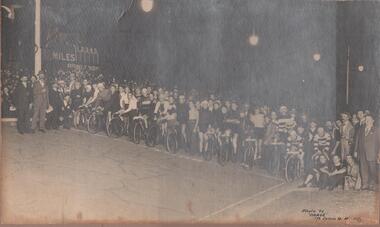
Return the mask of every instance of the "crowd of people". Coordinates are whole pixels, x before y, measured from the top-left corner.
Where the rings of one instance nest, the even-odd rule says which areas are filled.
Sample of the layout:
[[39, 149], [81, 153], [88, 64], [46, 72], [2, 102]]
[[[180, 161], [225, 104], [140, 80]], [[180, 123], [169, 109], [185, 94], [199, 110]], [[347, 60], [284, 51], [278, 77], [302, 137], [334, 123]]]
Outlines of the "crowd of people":
[[296, 154], [300, 161], [301, 172], [304, 177], [303, 183], [298, 187], [316, 187], [320, 189], [329, 189], [376, 190], [379, 184], [380, 144], [380, 132], [376, 124], [378, 117], [366, 109], [352, 113], [341, 113], [338, 118], [323, 122], [316, 119], [310, 119], [308, 114], [283, 105], [277, 108], [222, 96], [212, 93], [202, 94], [194, 90], [182, 91], [176, 87], [169, 88], [144, 82], [140, 84], [130, 81], [107, 80], [101, 75], [92, 80], [89, 73], [68, 72], [62, 71], [55, 76], [47, 75], [43, 72], [31, 77], [21, 73], [13, 74], [6, 69], [2, 73], [2, 117], [17, 116], [17, 129], [20, 134], [40, 132], [44, 133], [48, 130], [57, 130], [61, 127], [69, 129], [78, 125], [78, 112], [80, 108], [89, 106], [102, 107], [107, 122], [115, 112], [124, 115], [132, 121], [137, 116], [144, 116], [147, 125], [151, 121], [160, 119], [162, 131], [175, 126], [185, 139], [195, 135], [196, 139], [196, 152], [202, 154], [207, 149], [209, 132], [213, 131], [217, 135], [231, 137], [232, 151], [236, 154], [241, 153], [243, 141], [247, 138], [254, 138], [256, 142], [255, 160], [270, 171], [279, 174], [281, 164], [276, 165], [272, 163], [281, 163], [281, 158], [288, 153]]

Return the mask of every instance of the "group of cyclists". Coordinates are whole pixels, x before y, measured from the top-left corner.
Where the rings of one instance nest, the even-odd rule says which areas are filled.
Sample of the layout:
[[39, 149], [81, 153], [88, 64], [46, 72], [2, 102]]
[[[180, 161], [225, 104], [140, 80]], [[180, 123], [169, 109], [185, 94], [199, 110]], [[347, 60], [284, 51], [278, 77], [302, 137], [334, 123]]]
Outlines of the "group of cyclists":
[[[72, 120], [74, 127], [86, 129], [91, 133], [96, 133], [103, 130], [111, 137], [118, 137], [125, 136], [137, 144], [144, 140], [147, 146], [163, 145], [167, 151], [175, 153], [179, 150], [183, 150], [191, 154], [199, 154], [206, 160], [211, 160], [214, 156], [221, 165], [231, 162], [240, 162], [243, 167], [251, 168], [258, 163], [272, 171], [284, 167], [286, 178], [291, 181], [300, 176], [305, 167], [304, 148], [303, 140], [309, 127], [306, 114], [299, 115], [294, 108], [290, 110], [285, 105], [273, 111], [267, 106], [255, 106], [248, 102], [220, 97], [213, 93], [201, 95], [195, 90], [187, 91], [181, 91], [176, 87], [170, 89], [146, 83], [139, 85], [133, 82], [121, 84], [114, 81], [107, 85], [105, 82], [91, 83], [86, 79], [80, 82], [73, 79], [73, 82], [65, 83], [57, 80], [55, 83], [61, 86], [60, 91], [70, 97], [70, 102], [72, 106]], [[277, 157], [281, 153], [286, 153], [285, 157]], [[281, 165], [281, 160], [276, 159], [285, 159]]]
[[[219, 96], [213, 93], [201, 94], [194, 89], [187, 91], [182, 91], [176, 87], [168, 88], [148, 83], [122, 82], [100, 80], [96, 82], [85, 78], [77, 78], [74, 74], [65, 75], [66, 81], [57, 77], [49, 82], [49, 105], [46, 124], [57, 125], [61, 124], [66, 128], [74, 127], [80, 129], [84, 129], [91, 133], [105, 132], [110, 137], [125, 137], [138, 144], [144, 141], [147, 146], [162, 146], [169, 152], [175, 153], [182, 150], [192, 155], [198, 154], [205, 160], [209, 161], [215, 158], [219, 164], [224, 165], [229, 162], [239, 162], [244, 168], [249, 169], [256, 165], [266, 168], [270, 172], [276, 175], [283, 174], [287, 181], [293, 181], [304, 176], [308, 179], [319, 164], [320, 160], [326, 159], [330, 164], [334, 159], [338, 163], [346, 162], [352, 151], [354, 140], [352, 133], [347, 133], [347, 124], [353, 125], [358, 118], [363, 119], [363, 116], [370, 116], [369, 111], [361, 111], [351, 119], [348, 113], [341, 114], [341, 119], [334, 121], [319, 122], [309, 118], [307, 113], [301, 113], [284, 105], [275, 110], [265, 105], [258, 105], [232, 98]], [[56, 125], [47, 128], [57, 129]], [[348, 139], [346, 134], [351, 134]]]

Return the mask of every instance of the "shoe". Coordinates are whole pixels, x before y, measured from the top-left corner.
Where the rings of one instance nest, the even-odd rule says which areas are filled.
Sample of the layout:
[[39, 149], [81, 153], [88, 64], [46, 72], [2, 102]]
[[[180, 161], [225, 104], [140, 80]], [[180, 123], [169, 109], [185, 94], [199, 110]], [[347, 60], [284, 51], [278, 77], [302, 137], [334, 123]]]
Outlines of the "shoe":
[[22, 131], [18, 131], [19, 134], [23, 135], [25, 133]]
[[34, 134], [35, 132], [34, 128], [33, 130], [30, 130], [29, 133]]
[[47, 132], [43, 129], [39, 129], [40, 132], [44, 133]]

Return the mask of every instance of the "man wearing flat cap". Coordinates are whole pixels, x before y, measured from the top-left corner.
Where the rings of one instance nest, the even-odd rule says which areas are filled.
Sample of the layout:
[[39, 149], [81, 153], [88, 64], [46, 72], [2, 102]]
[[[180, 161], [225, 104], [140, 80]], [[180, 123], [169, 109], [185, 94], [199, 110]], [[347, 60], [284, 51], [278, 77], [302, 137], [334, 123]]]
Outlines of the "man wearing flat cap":
[[46, 110], [47, 110], [49, 101], [48, 96], [48, 91], [47, 84], [45, 80], [45, 76], [41, 71], [38, 75], [38, 80], [36, 80], [33, 86], [33, 104], [34, 110], [32, 120], [32, 133], [33, 131], [34, 133], [37, 128], [37, 122], [39, 125], [39, 131], [44, 132], [45, 132]]

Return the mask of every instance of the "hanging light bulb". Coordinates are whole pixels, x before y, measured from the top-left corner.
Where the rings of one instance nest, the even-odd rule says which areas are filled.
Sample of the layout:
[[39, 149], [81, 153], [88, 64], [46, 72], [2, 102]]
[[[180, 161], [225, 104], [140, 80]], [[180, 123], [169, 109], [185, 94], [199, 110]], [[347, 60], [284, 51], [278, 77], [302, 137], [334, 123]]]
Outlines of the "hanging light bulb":
[[140, 3], [141, 9], [145, 12], [150, 12], [153, 8], [154, 4], [154, 0], [141, 0]]
[[319, 53], [315, 53], [313, 56], [313, 58], [315, 61], [319, 61], [321, 59], [321, 55]]
[[256, 46], [258, 44], [259, 38], [256, 34], [252, 34], [249, 38], [249, 44], [253, 46]]

